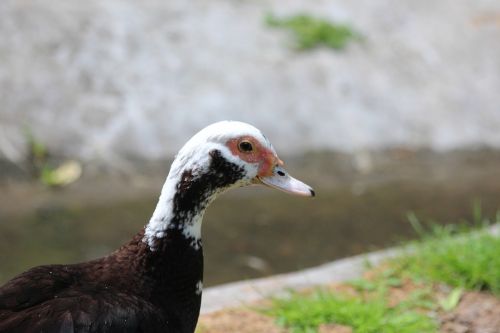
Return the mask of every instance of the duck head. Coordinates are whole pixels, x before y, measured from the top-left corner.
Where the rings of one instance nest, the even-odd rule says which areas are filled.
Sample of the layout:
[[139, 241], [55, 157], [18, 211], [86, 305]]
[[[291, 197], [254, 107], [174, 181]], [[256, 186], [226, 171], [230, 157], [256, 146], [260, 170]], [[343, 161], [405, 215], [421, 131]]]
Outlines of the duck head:
[[290, 176], [283, 166], [285, 164], [279, 159], [275, 150], [267, 138], [254, 126], [239, 121], [221, 121], [213, 124], [203, 129], [190, 139], [179, 152], [172, 166], [171, 174], [179, 174], [183, 170], [191, 170], [194, 176], [201, 177], [205, 174], [212, 175], [212, 182], [219, 187], [216, 192], [223, 191], [233, 187], [239, 187], [254, 184], [262, 184], [292, 194], [310, 197], [315, 195], [314, 190], [309, 186]]
[[246, 123], [234, 121], [223, 121], [208, 126], [193, 136], [181, 149], [175, 158], [164, 186], [156, 209], [145, 231], [145, 239], [154, 250], [156, 240], [162, 238], [171, 230], [179, 230], [186, 238], [191, 240], [194, 247], [198, 249], [201, 245], [201, 222], [206, 207], [221, 193], [231, 188], [256, 184], [260, 184], [281, 190], [292, 194], [311, 197], [316, 195], [311, 187], [290, 176], [283, 167], [283, 163], [267, 138], [256, 128]]

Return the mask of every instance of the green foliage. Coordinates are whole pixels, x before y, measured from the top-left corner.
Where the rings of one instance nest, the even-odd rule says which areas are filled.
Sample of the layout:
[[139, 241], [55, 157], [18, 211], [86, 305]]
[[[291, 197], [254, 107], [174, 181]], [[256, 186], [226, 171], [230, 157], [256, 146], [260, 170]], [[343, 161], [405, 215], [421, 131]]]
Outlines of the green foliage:
[[26, 128], [24, 131], [28, 147], [28, 154], [27, 159], [32, 173], [43, 185], [50, 187], [58, 187], [65, 186], [77, 180], [81, 175], [81, 165], [77, 162], [73, 160], [68, 160], [56, 167], [52, 166], [49, 162], [49, 152], [47, 148], [43, 143], [36, 139], [30, 130]]
[[463, 294], [463, 289], [461, 288], [455, 288], [448, 296], [444, 298], [439, 300], [439, 304], [441, 308], [445, 311], [450, 311], [454, 309], [458, 304]]
[[387, 304], [385, 293], [380, 293], [366, 299], [319, 290], [311, 295], [292, 294], [289, 298], [275, 300], [269, 314], [276, 317], [279, 324], [290, 328], [293, 333], [317, 332], [318, 325], [325, 323], [333, 323], [350, 326], [357, 333], [415, 333], [436, 332], [437, 323], [416, 308], [422, 303], [425, 295], [416, 293], [406, 301], [392, 307]]
[[[493, 235], [484, 229], [471, 232], [470, 227], [449, 225], [445, 226], [432, 226], [430, 231], [425, 231], [422, 226], [418, 224], [422, 234], [421, 239], [410, 244], [409, 249], [405, 254], [392, 261], [393, 266], [398, 268], [401, 272], [416, 279], [444, 283], [454, 287], [479, 290], [488, 290], [500, 296], [500, 237]], [[479, 217], [480, 209], [476, 206], [474, 210], [476, 220], [486, 221]], [[413, 223], [417, 222], [415, 218]]]
[[414, 333], [437, 332], [437, 322], [426, 314], [426, 310], [435, 310], [437, 306], [434, 301], [432, 289], [428, 287], [419, 288], [412, 291], [396, 305], [388, 305], [390, 288], [401, 287], [403, 283], [398, 271], [390, 267], [378, 273], [371, 279], [360, 278], [347, 283], [357, 291], [355, 296], [350, 293], [317, 290], [312, 294], [306, 295], [298, 293], [293, 293], [287, 298], [274, 299], [271, 309], [266, 312], [270, 315], [276, 317], [278, 324], [285, 326], [295, 333], [302, 333], [317, 332], [318, 326], [322, 324], [332, 323], [349, 326], [357, 333]]
[[48, 157], [48, 150], [46, 146], [41, 142], [35, 138], [33, 134], [28, 128], [24, 129], [24, 133], [28, 147], [27, 154], [28, 152], [28, 159], [30, 163], [32, 168], [36, 170], [41, 168], [46, 162]]
[[37, 141], [31, 136], [29, 141], [28, 143], [30, 147], [30, 152], [33, 156], [34, 158], [39, 159], [41, 160], [46, 158], [48, 154], [48, 152], [46, 146], [41, 143], [42, 142]]
[[51, 187], [59, 187], [68, 185], [76, 181], [80, 177], [82, 172], [81, 165], [76, 161], [72, 160], [68, 160], [56, 168], [45, 166], [42, 170], [40, 177], [40, 181], [45, 185]]
[[[317, 332], [318, 325], [332, 323], [350, 326], [355, 333], [387, 333], [436, 332], [438, 323], [422, 310], [436, 310], [440, 308], [445, 311], [451, 311], [458, 305], [465, 289], [488, 290], [500, 296], [500, 237], [493, 235], [484, 228], [474, 230], [464, 225], [450, 225], [444, 226], [434, 225], [429, 228], [423, 226], [414, 214], [410, 214], [408, 218], [421, 238], [409, 244], [403, 254], [387, 263], [387, 267], [377, 273], [369, 279], [361, 278], [347, 283], [356, 290], [356, 295], [327, 291], [317, 291], [311, 295], [292, 293], [290, 297], [273, 300], [273, 306], [266, 312], [277, 318], [278, 323], [289, 328], [296, 333]], [[405, 299], [392, 306], [387, 305], [388, 293], [392, 288], [402, 286], [404, 281], [408, 279], [425, 284], [410, 292]], [[435, 297], [432, 287], [434, 283], [444, 283], [455, 288], [447, 295], [439, 299]], [[482, 217], [480, 202], [476, 202], [473, 209], [475, 225], [488, 226], [492, 222]]]
[[298, 48], [303, 50], [310, 49], [320, 46], [326, 46], [336, 50], [340, 50], [344, 48], [350, 40], [360, 36], [347, 25], [336, 24], [325, 20], [312, 17], [304, 14], [292, 16], [287, 18], [278, 18], [270, 14], [266, 18], [267, 25], [274, 27], [284, 28], [292, 32], [295, 36]]

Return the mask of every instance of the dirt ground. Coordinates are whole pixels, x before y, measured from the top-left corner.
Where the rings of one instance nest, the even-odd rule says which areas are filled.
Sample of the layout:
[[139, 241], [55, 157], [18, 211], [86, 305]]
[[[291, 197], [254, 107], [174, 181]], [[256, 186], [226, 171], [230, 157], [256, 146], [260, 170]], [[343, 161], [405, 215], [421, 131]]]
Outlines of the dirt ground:
[[489, 294], [481, 292], [469, 292], [463, 296], [458, 306], [451, 312], [441, 316], [441, 333], [500, 333], [500, 299]]
[[[438, 314], [440, 325], [439, 333], [500, 333], [500, 299], [490, 294], [483, 292], [467, 292], [462, 297], [457, 307], [450, 312]], [[229, 309], [201, 316], [198, 327], [197, 333], [285, 333], [289, 331], [276, 325], [273, 318], [267, 316], [256, 312], [250, 309]], [[332, 323], [319, 326], [318, 333], [353, 333], [352, 328]], [[399, 298], [404, 290], [409, 290], [409, 288], [404, 288], [397, 291]]]
[[207, 315], [201, 315], [198, 326], [197, 333], [223, 333], [227, 332], [254, 333], [262, 332], [271, 333], [285, 333], [286, 331], [275, 324], [273, 318], [264, 315], [248, 309], [229, 309], [215, 312]]

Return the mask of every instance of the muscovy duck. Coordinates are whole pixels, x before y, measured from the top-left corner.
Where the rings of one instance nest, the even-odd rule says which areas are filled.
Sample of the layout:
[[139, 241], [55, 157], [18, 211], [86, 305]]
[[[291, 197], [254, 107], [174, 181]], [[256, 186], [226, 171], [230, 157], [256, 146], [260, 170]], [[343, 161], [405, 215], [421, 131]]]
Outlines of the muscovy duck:
[[201, 226], [205, 209], [219, 194], [231, 188], [255, 184], [262, 184], [294, 194], [306, 196], [315, 196], [312, 188], [288, 175], [268, 139], [257, 129], [249, 124], [233, 121], [223, 121], [208, 126], [192, 137], [179, 152], [172, 165], [155, 210], [148, 224], [129, 242], [108, 256], [87, 262], [76, 264], [38, 266], [15, 277], [0, 288], [0, 332], [154, 332], [191, 333], [195, 331], [200, 309], [203, 277], [203, 258], [201, 234]]

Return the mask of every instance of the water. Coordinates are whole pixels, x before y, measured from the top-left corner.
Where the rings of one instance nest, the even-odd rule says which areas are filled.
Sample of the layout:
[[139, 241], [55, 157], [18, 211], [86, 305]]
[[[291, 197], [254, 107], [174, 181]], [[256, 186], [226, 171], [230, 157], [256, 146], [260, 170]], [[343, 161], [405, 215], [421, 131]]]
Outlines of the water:
[[[420, 154], [403, 160], [399, 158], [389, 163], [387, 159], [374, 160], [371, 172], [347, 171], [345, 155], [333, 157], [327, 154], [310, 155], [299, 159], [305, 166], [293, 162], [289, 169], [316, 188], [317, 198], [305, 199], [266, 189], [242, 189], [225, 194], [208, 209], [203, 226], [205, 257], [205, 285], [213, 285], [241, 279], [258, 277], [310, 267], [332, 260], [395, 244], [414, 235], [405, 215], [411, 210], [423, 220], [433, 219], [444, 223], [458, 222], [462, 219], [472, 220], [472, 202], [481, 202], [483, 216], [493, 216], [499, 207], [500, 187], [499, 174], [500, 158], [497, 152], [447, 155]], [[3, 209], [0, 214], [0, 283], [34, 265], [53, 263], [68, 263], [91, 259], [107, 254], [132, 237], [147, 222], [156, 204], [157, 194], [151, 194], [144, 197], [114, 202], [86, 203], [81, 200], [71, 200], [63, 205], [54, 201], [22, 214], [6, 215]], [[55, 196], [67, 196], [63, 191]]]

